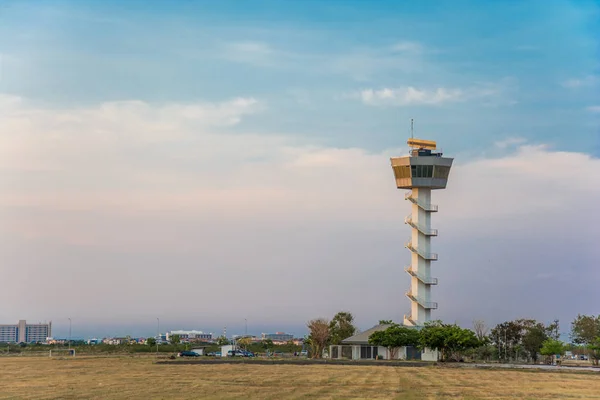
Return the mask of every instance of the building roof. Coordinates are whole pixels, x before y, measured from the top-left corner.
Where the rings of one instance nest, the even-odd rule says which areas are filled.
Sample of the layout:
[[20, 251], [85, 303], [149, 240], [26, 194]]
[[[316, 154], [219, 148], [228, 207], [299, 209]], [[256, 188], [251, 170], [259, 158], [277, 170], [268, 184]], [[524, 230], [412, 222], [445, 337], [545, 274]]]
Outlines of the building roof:
[[392, 325], [390, 324], [379, 324], [367, 330], [350, 337], [342, 340], [342, 344], [368, 344], [369, 336], [375, 332], [382, 331], [386, 329]]

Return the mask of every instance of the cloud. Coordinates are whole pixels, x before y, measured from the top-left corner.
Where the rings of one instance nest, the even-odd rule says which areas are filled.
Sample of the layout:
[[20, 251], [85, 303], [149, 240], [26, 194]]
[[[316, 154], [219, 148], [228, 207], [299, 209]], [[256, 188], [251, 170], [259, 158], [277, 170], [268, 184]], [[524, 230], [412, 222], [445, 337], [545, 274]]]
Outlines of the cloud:
[[276, 66], [281, 60], [282, 54], [274, 49], [266, 42], [254, 41], [242, 41], [238, 42], [233, 42], [225, 43], [220, 53], [221, 57], [231, 61], [258, 66], [269, 67]]
[[292, 70], [300, 71], [304, 73], [308, 72], [312, 75], [342, 75], [358, 81], [369, 81], [377, 74], [389, 71], [414, 72], [424, 71], [426, 63], [424, 56], [425, 48], [420, 42], [402, 41], [391, 46], [341, 49], [331, 52], [306, 52], [290, 50], [290, 47], [262, 41], [249, 41], [235, 41], [222, 43], [215, 51], [207, 56], [221, 58], [226, 60], [257, 67]]
[[494, 142], [494, 145], [499, 148], [503, 149], [517, 145], [520, 145], [526, 142], [526, 139], [521, 137], [508, 137], [508, 138], [498, 141]]
[[593, 87], [600, 82], [599, 76], [589, 75], [582, 78], [575, 78], [569, 79], [563, 82], [561, 86], [571, 89], [586, 87]]
[[362, 90], [357, 93], [353, 93], [345, 97], [360, 99], [364, 104], [372, 106], [434, 106], [449, 103], [462, 102], [476, 100], [483, 104], [491, 105], [508, 104], [516, 104], [511, 95], [517, 90], [516, 82], [511, 78], [505, 78], [497, 83], [482, 83], [471, 87], [463, 88], [451, 88], [447, 87], [429, 88], [417, 88], [413, 86], [406, 86], [397, 88], [385, 87], [378, 89], [367, 88]]
[[600, 113], [600, 105], [596, 106], [590, 106], [585, 109], [588, 111], [594, 113]]
[[[56, 110], [35, 108], [23, 100], [3, 111], [0, 133], [0, 218], [0, 250], [4, 256], [0, 273], [11, 276], [11, 285], [0, 291], [0, 302], [7, 303], [27, 290], [31, 294], [5, 312], [4, 319], [56, 319], [68, 316], [89, 320], [91, 308], [97, 321], [120, 323], [149, 312], [172, 321], [198, 321], [222, 327], [243, 316], [254, 321], [299, 325], [312, 317], [347, 309], [354, 312], [361, 327], [388, 316], [400, 321], [409, 304], [402, 294], [409, 281], [401, 266], [410, 260], [401, 243], [410, 235], [402, 220], [411, 210], [394, 184], [388, 157], [407, 153], [405, 148], [374, 152], [362, 149], [319, 146], [303, 138], [230, 131], [232, 124], [244, 129], [244, 117], [260, 111], [261, 101], [243, 98], [215, 103], [153, 105], [140, 101], [107, 103], [94, 107]], [[557, 316], [566, 321], [598, 303], [596, 262], [600, 254], [593, 241], [600, 235], [597, 205], [600, 194], [600, 161], [582, 153], [554, 151], [542, 145], [520, 145], [516, 139], [505, 139], [518, 147], [499, 158], [475, 158], [457, 153], [447, 190], [434, 192], [433, 201], [441, 206], [432, 223], [441, 235], [432, 242], [441, 259], [433, 268], [441, 283], [432, 293], [441, 306], [434, 316], [468, 323], [473, 315], [485, 315], [488, 322], [523, 316], [547, 320]], [[556, 299], [555, 291], [583, 290], [591, 295]], [[563, 275], [563, 280], [546, 279], [539, 290], [539, 276]], [[211, 308], [198, 311], [197, 304], [211, 304]], [[567, 212], [576, 201], [576, 212]], [[474, 301], [485, 294], [485, 302]]]
[[419, 105], [435, 105], [447, 102], [461, 101], [464, 96], [463, 92], [459, 89], [438, 88], [433, 90], [419, 89], [410, 86], [403, 88], [385, 88], [377, 90], [369, 89], [362, 90], [360, 93], [360, 98], [362, 102], [368, 105], [394, 105], [398, 106]]
[[403, 52], [416, 53], [421, 52], [423, 51], [423, 47], [421, 43], [410, 41], [400, 41], [392, 46], [391, 49], [396, 52]]

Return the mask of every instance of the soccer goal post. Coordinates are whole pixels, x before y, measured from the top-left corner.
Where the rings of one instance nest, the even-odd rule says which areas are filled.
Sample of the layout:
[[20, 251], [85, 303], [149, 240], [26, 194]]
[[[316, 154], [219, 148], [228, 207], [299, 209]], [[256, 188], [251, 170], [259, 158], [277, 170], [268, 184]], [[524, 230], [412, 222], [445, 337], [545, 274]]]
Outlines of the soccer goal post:
[[75, 349], [53, 349], [49, 350], [49, 357], [58, 356], [75, 356]]

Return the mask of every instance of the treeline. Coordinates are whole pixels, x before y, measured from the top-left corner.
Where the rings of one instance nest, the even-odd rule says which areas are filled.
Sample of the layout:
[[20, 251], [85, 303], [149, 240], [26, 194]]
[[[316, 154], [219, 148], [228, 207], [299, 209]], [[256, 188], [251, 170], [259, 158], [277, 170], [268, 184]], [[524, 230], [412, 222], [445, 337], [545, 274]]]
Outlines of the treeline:
[[[485, 361], [514, 362], [529, 362], [538, 363], [540, 354], [550, 360], [562, 355], [567, 351], [571, 351], [574, 355], [586, 354], [596, 366], [600, 358], [600, 316], [579, 315], [571, 324], [570, 343], [565, 343], [560, 340], [560, 326], [558, 320], [545, 324], [532, 319], [520, 319], [503, 322], [490, 329], [486, 325], [484, 321], [474, 321], [472, 329], [461, 327], [455, 324], [448, 324], [441, 321], [432, 321], [419, 328], [408, 327], [396, 324], [389, 320], [380, 320], [379, 324], [390, 324], [387, 329], [373, 333], [369, 338], [369, 343], [387, 348], [392, 358], [397, 348], [405, 346], [412, 346], [422, 349], [426, 348], [438, 350], [443, 361], [458, 361], [466, 359]], [[327, 346], [339, 344], [345, 339], [355, 334], [357, 330], [353, 323], [354, 319], [350, 312], [340, 312], [330, 321], [324, 318], [313, 319], [307, 323], [309, 334], [305, 342], [310, 346], [312, 358], [320, 358]]]

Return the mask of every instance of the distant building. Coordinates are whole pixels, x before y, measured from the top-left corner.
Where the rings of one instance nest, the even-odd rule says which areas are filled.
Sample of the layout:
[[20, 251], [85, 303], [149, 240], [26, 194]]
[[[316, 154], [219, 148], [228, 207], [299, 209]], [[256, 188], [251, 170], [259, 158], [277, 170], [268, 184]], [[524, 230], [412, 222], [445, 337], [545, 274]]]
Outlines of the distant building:
[[274, 342], [287, 342], [293, 340], [294, 337], [293, 334], [286, 333], [282, 332], [277, 332], [273, 333], [262, 333], [262, 339], [265, 340], [271, 339]]
[[204, 333], [203, 331], [189, 330], [190, 331], [182, 330], [174, 330], [176, 331], [171, 331], [166, 334], [166, 340], [169, 341], [172, 335], [178, 335], [181, 341], [185, 342], [188, 341], [192, 342], [195, 341], [213, 341], [213, 333]]
[[20, 320], [16, 325], [0, 325], [0, 342], [9, 343], [19, 343], [46, 342], [47, 338], [51, 337], [51, 323], [27, 324], [25, 320]]

